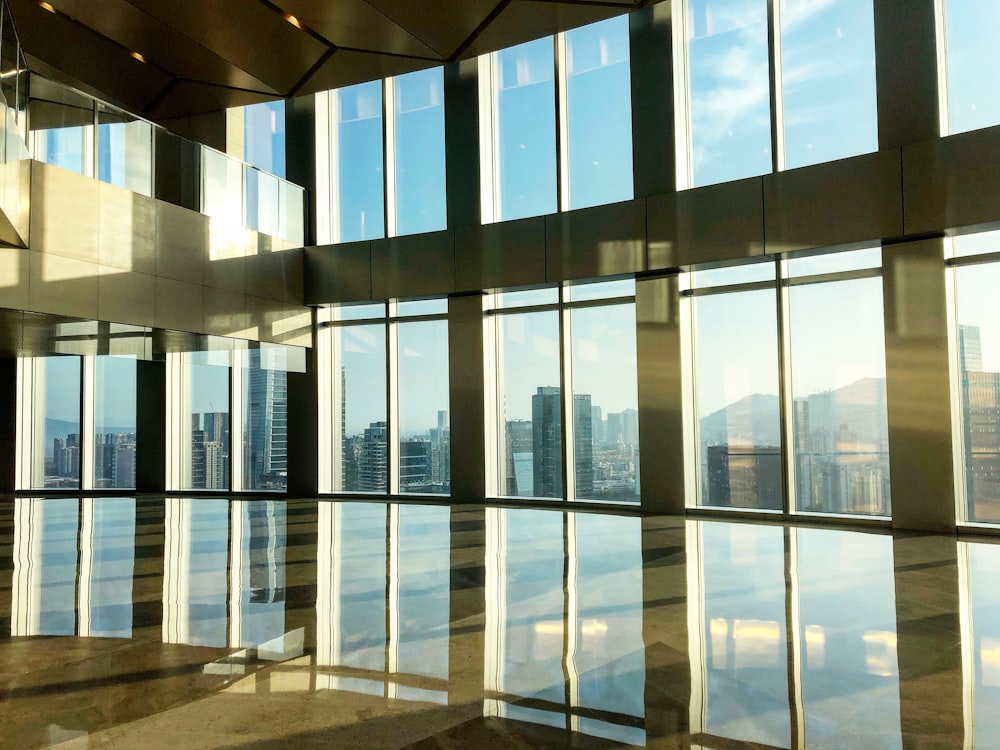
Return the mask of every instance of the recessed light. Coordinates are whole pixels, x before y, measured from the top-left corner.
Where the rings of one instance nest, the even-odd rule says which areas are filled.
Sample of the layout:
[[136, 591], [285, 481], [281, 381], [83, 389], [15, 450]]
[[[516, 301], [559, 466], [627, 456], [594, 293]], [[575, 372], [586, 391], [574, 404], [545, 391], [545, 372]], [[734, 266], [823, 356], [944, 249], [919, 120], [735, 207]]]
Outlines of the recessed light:
[[131, 56], [135, 59], [141, 62], [145, 63], [146, 61], [143, 55], [137, 51], [133, 51], [132, 53], [131, 51]]
[[41, 8], [42, 8], [54, 14], [58, 11], [49, 3], [44, 1], [45, 0], [40, 0], [39, 4]]
[[295, 16], [287, 12], [282, 14], [283, 18], [289, 23], [297, 28], [302, 29], [302, 26], [299, 20]]

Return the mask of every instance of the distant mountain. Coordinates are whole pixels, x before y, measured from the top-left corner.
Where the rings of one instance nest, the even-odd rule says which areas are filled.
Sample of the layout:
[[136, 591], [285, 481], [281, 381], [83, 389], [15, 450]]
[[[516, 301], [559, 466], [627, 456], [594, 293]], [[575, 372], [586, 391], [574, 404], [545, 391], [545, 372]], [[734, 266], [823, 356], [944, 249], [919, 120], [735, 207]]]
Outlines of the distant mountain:
[[706, 416], [700, 421], [700, 439], [703, 444], [720, 444], [729, 442], [762, 445], [780, 445], [780, 404], [777, 395], [759, 394], [752, 394]]

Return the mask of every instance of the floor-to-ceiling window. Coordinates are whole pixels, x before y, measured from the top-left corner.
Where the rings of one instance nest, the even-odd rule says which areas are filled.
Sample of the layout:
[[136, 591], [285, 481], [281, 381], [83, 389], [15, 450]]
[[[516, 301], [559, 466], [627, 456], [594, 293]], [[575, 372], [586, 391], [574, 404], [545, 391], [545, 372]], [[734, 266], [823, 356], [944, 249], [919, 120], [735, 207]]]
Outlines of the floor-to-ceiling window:
[[488, 446], [488, 468], [493, 496], [629, 502], [639, 502], [639, 457], [634, 282], [630, 280], [491, 294], [486, 300], [487, 330]]
[[448, 352], [447, 299], [433, 299], [323, 308], [319, 313], [320, 407], [321, 454], [326, 456], [320, 479], [323, 492], [446, 495], [450, 492], [449, 356]]
[[963, 132], [994, 125], [1000, 123], [1000, 102], [995, 93], [1000, 85], [1000, 48], [996, 45], [994, 31], [1000, 24], [1000, 6], [990, 0], [936, 0], [939, 29], [939, 64], [941, 68], [941, 82], [942, 135]]

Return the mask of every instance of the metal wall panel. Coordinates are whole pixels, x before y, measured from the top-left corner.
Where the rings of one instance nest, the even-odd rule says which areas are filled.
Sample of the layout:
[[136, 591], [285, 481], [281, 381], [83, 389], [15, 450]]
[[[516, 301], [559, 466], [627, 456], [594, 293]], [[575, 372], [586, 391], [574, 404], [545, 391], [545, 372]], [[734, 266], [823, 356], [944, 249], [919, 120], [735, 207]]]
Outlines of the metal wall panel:
[[337, 245], [305, 247], [305, 305], [372, 300], [371, 262], [371, 241], [364, 241]]
[[37, 252], [50, 253], [93, 263], [99, 263], [98, 241], [100, 217], [100, 183], [90, 178], [39, 162], [32, 162], [30, 210], [30, 230], [31, 248]]
[[903, 232], [902, 199], [902, 176], [899, 150], [879, 152], [803, 168], [771, 174], [764, 176], [765, 250], [770, 254], [872, 241], [901, 236]]
[[153, 326], [155, 321], [156, 276], [101, 265], [98, 283], [98, 305], [97, 318], [104, 321]]
[[151, 274], [155, 273], [156, 223], [156, 200], [106, 183], [99, 183], [99, 224], [98, 247], [99, 261], [104, 266], [115, 267], [123, 270]]
[[641, 508], [645, 511], [685, 513], [683, 404], [681, 338], [677, 276], [637, 280], [636, 286], [637, 365], [640, 457]]
[[641, 272], [646, 268], [646, 202], [642, 199], [634, 200], [545, 216], [546, 242], [546, 280], [550, 282]]
[[483, 313], [481, 294], [452, 297], [449, 302], [448, 334], [449, 342], [449, 386], [451, 434], [459, 438], [451, 441], [451, 496], [453, 502], [481, 503], [486, 495], [485, 397]]
[[632, 13], [629, 18], [634, 190], [634, 196], [642, 197], [673, 192], [676, 187], [676, 153], [675, 146], [672, 3], [663, 2]]
[[887, 397], [893, 525], [899, 528], [939, 531], [955, 529], [956, 506], [953, 468], [950, 372], [943, 250], [943, 239], [933, 239], [889, 246], [883, 249], [883, 274]]
[[204, 265], [209, 256], [210, 244], [210, 218], [199, 213], [164, 202], [158, 202], [156, 209], [156, 272], [158, 276], [194, 284], [204, 284]]
[[546, 282], [545, 241], [545, 217], [534, 217], [518, 220], [486, 225], [461, 228], [455, 232], [456, 291], [467, 291], [538, 284]]
[[444, 67], [445, 111], [445, 125], [447, 226], [451, 228], [476, 225], [480, 222], [481, 201], [478, 59], [449, 64]]
[[455, 264], [454, 233], [447, 231], [442, 231], [372, 241], [372, 295], [376, 299], [400, 298], [452, 293], [455, 289]]
[[647, 220], [649, 251], [648, 270], [664, 269], [696, 264], [735, 260], [762, 255], [764, 251], [764, 216], [761, 178], [752, 178], [652, 197], [647, 200]]
[[992, 127], [903, 147], [903, 174], [904, 228], [908, 235], [957, 230], [965, 227], [1000, 223], [1000, 127]]
[[28, 305], [30, 250], [16, 248], [0, 247], [0, 306], [12, 309], [25, 309]]
[[97, 263], [31, 250], [29, 256], [28, 310], [39, 312], [73, 316], [83, 318], [96, 319], [98, 314], [98, 282], [100, 267]]
[[156, 327], [202, 333], [204, 329], [204, 287], [159, 276], [155, 280], [155, 306], [154, 319]]

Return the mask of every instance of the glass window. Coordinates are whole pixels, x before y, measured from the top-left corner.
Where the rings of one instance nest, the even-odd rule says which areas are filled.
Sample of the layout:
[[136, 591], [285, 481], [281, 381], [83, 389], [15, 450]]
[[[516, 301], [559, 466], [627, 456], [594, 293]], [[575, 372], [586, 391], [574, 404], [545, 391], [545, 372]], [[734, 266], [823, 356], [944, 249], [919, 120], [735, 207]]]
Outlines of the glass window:
[[950, 122], [950, 133], [959, 133], [1000, 123], [1000, 98], [995, 94], [1000, 88], [1000, 47], [996, 43], [996, 29], [1000, 27], [1000, 5], [990, 0], [944, 0], [944, 12], [947, 78], [946, 113]]
[[788, 290], [793, 436], [793, 468], [797, 510], [813, 512], [890, 516], [888, 433], [886, 399], [882, 282], [878, 277], [791, 286]]
[[202, 213], [231, 226], [243, 226], [243, 163], [206, 147], [202, 147]]
[[334, 242], [349, 242], [383, 237], [385, 233], [384, 221], [382, 81], [374, 81], [337, 90], [331, 93], [331, 102], [334, 109], [335, 146], [333, 150], [334, 212]]
[[335, 329], [334, 366], [339, 368], [339, 373], [334, 372], [334, 390], [339, 393], [340, 414], [341, 458], [339, 476], [334, 476], [334, 491], [386, 493], [388, 488], [387, 463], [387, 395], [386, 324], [343, 326]]
[[777, 299], [772, 288], [705, 295], [693, 298], [696, 417], [698, 421], [698, 464], [699, 504], [706, 506], [782, 510], [781, 427], [778, 351]]
[[962, 608], [963, 618], [963, 639], [968, 639], [964, 668], [967, 700], [972, 704], [966, 706], [966, 736], [971, 747], [994, 747], [1000, 739], [1000, 593], [995, 582], [1000, 579], [1000, 547], [992, 544], [959, 542], [959, 563], [963, 573], [967, 573], [968, 588], [962, 586], [960, 590], [966, 605]]
[[994, 523], [1000, 522], [1000, 394], [1000, 326], [997, 322], [997, 305], [996, 291], [1000, 282], [1000, 264], [982, 264], [956, 268], [958, 341], [959, 366], [962, 410], [962, 432], [965, 466], [965, 521]]
[[243, 414], [243, 489], [259, 491], [285, 491], [287, 487], [287, 377], [280, 350], [251, 349], [246, 354], [246, 365], [242, 370], [244, 403]]
[[78, 107], [37, 100], [32, 102], [30, 109], [35, 159], [85, 176], [92, 176], [93, 164], [93, 112], [91, 107]]
[[80, 535], [81, 565], [79, 580], [79, 635], [85, 637], [108, 637], [131, 638], [133, 622], [133, 578], [136, 548], [136, 501], [132, 498], [83, 499], [83, 516]]
[[502, 496], [558, 498], [563, 497], [559, 311], [551, 311], [502, 315], [498, 330], [499, 389], [497, 404], [500, 430], [498, 491]]
[[878, 150], [873, 0], [780, 0], [782, 111], [784, 130], [784, 167], [791, 168], [818, 163]]
[[450, 493], [450, 453], [448, 320], [431, 320], [397, 323], [397, 357], [399, 461], [399, 493], [446, 494]]
[[291, 183], [283, 181], [279, 183], [280, 196], [279, 236], [297, 248], [305, 244], [305, 207], [303, 189]]
[[497, 166], [495, 219], [502, 221], [551, 213], [557, 211], [556, 154], [556, 112], [553, 39], [549, 37], [496, 52], [493, 57], [495, 96], [495, 155]]
[[637, 471], [639, 464], [639, 437], [636, 356], [635, 304], [575, 308], [571, 311], [572, 351], [574, 460], [575, 464], [575, 498], [588, 500], [639, 502]]
[[257, 168], [282, 178], [285, 178], [285, 103], [283, 99], [247, 106], [243, 108], [244, 148], [243, 160]]
[[283, 652], [284, 648], [275, 642], [286, 634], [285, 612], [286, 598], [286, 559], [287, 521], [285, 503], [268, 500], [251, 501], [233, 501], [231, 508], [232, 525], [230, 559], [230, 648], [263, 647], [259, 650]]
[[768, 173], [772, 170], [767, 0], [690, 0], [686, 22], [688, 65], [689, 145], [693, 187]]
[[127, 357], [100, 356], [95, 358], [94, 456], [94, 488], [136, 488], [136, 359]]
[[182, 386], [186, 396], [182, 401], [190, 407], [187, 435], [182, 436], [182, 486], [178, 489], [200, 489], [229, 490], [230, 411], [229, 407], [230, 391], [230, 367], [208, 363], [209, 357], [189, 353], [185, 357], [187, 365]]
[[31, 445], [25, 446], [30, 452], [30, 476], [24, 477], [22, 489], [45, 489], [80, 488], [81, 473], [81, 358], [76, 356], [34, 358], [27, 363], [30, 367], [22, 369], [22, 377], [29, 381], [22, 384], [21, 403], [32, 408], [30, 432], [21, 433], [24, 438], [30, 435]]
[[564, 208], [573, 209], [631, 199], [633, 195], [631, 97], [629, 57], [629, 23], [627, 14], [565, 33], [566, 108], [563, 113], [568, 143], [568, 199]]
[[395, 209], [390, 218], [395, 224], [390, 233], [394, 236], [441, 230], [446, 226], [445, 160], [444, 125], [444, 78], [442, 66], [404, 75], [391, 79], [393, 110], [391, 133], [392, 180], [388, 190]]
[[148, 196], [152, 194], [152, 127], [150, 123], [135, 118], [121, 111], [98, 104], [98, 137], [97, 172], [99, 180]]
[[793, 278], [870, 269], [880, 269], [882, 264], [882, 256], [880, 247], [848, 251], [832, 252], [815, 255], [788, 258], [785, 262], [785, 277]]

